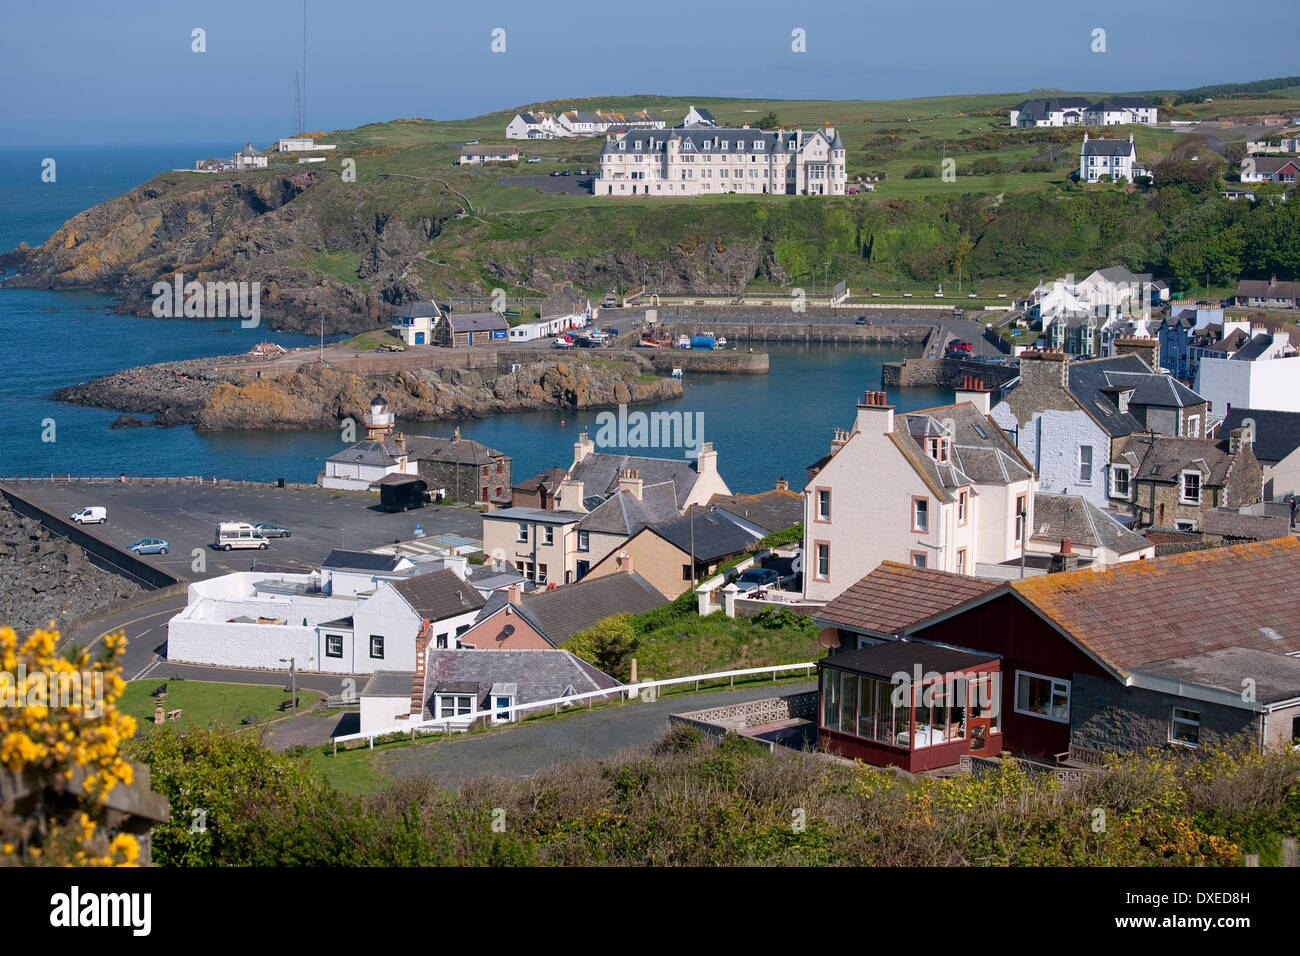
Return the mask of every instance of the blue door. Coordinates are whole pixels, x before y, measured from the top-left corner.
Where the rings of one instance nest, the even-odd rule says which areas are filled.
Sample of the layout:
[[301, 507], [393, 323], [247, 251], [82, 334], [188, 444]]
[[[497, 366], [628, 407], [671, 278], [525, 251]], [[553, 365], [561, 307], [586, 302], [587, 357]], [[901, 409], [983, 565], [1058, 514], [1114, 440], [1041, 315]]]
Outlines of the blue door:
[[416, 332], [414, 335], [414, 344], [425, 344], [425, 332]]

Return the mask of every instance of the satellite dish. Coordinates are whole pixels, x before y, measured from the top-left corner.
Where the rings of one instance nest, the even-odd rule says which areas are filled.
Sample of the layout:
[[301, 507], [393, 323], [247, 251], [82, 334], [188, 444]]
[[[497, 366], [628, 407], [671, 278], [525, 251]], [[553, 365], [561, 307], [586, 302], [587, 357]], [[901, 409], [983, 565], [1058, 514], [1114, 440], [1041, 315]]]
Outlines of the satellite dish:
[[503, 634], [507, 637], [512, 636], [515, 630], [514, 625], [507, 624], [503, 629]]

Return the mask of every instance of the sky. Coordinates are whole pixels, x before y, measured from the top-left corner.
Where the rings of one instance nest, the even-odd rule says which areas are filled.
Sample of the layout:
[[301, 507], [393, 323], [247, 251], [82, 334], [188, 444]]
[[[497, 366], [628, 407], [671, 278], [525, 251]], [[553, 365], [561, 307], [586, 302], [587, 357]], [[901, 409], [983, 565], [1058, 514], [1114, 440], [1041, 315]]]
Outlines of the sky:
[[[829, 99], [887, 99], [966, 93], [1018, 92], [1036, 88], [1124, 92], [1245, 81], [1300, 73], [1294, 40], [1300, 33], [1300, 4], [1275, 4], [1249, 29], [1225, 29], [1232, 13], [1211, 0], [1094, 0], [1088, 8], [1055, 0], [925, 0], [899, 3], [835, 0], [803, 5], [781, 0], [660, 0], [656, 4], [505, 0], [470, 3], [443, 0], [308, 0], [307, 127], [329, 131], [397, 117], [461, 118], [556, 98], [642, 94]], [[303, 0], [118, 0], [63, 0], [57, 3], [7, 3], [0, 41], [0, 145], [267, 141], [294, 132], [294, 73], [303, 63]], [[193, 30], [204, 30], [205, 52], [194, 52]], [[493, 52], [493, 30], [504, 30], [504, 52]], [[803, 30], [805, 51], [793, 52], [794, 30]], [[1093, 52], [1097, 29], [1105, 31], [1105, 52]]]

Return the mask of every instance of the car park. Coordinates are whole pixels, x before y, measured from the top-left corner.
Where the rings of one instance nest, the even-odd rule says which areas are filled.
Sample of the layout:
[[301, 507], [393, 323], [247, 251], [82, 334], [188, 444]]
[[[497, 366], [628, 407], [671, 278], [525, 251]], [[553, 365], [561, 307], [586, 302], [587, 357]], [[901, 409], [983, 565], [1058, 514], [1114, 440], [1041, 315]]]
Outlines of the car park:
[[217, 527], [213, 546], [220, 550], [230, 551], [235, 548], [243, 549], [254, 548], [265, 550], [268, 546], [268, 540], [254, 526], [245, 522], [222, 522]]
[[268, 538], [275, 537], [286, 538], [291, 536], [291, 530], [270, 522], [258, 522], [253, 525], [264, 537]]
[[169, 545], [167, 541], [159, 538], [143, 538], [128, 546], [127, 550], [137, 554], [167, 554], [169, 550]]
[[70, 515], [70, 519], [76, 523], [81, 524], [87, 524], [91, 523], [102, 524], [107, 524], [107, 518], [106, 508], [98, 506], [85, 507]]
[[762, 588], [775, 587], [779, 584], [780, 578], [779, 574], [774, 570], [766, 568], [751, 567], [741, 574], [734, 583], [740, 592], [748, 592]]

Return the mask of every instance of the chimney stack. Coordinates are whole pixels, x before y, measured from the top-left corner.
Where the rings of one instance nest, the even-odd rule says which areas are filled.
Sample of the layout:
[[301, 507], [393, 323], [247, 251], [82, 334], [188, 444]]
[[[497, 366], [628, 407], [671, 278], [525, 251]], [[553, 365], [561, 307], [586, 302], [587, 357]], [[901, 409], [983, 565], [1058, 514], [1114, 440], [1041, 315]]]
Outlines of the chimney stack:
[[631, 554], [625, 550], [619, 553], [618, 561], [619, 571], [630, 573], [634, 570], [633, 563], [633, 558]]
[[862, 402], [857, 405], [857, 414], [854, 430], [870, 434], [890, 434], [893, 430], [893, 418], [894, 406], [887, 404], [887, 393], [883, 391], [866, 391]]
[[783, 478], [779, 478], [776, 483], [776, 489], [778, 490], [785, 491], [789, 489], [789, 484], [787, 479]]
[[508, 604], [512, 605], [519, 605], [521, 601], [522, 584], [517, 582], [510, 585], [507, 589]]
[[717, 474], [717, 455], [712, 442], [703, 442], [699, 447], [696, 459], [696, 471], [699, 476], [712, 475]]
[[1021, 385], [1026, 385], [1058, 389], [1066, 389], [1068, 382], [1068, 358], [1063, 352], [1055, 350], [1046, 350], [1042, 351], [1030, 349], [1020, 353], [1020, 373]]
[[626, 492], [631, 494], [638, 500], [642, 500], [643, 488], [643, 480], [639, 478], [639, 472], [635, 469], [622, 469], [619, 475], [617, 489], [619, 493]]
[[966, 375], [960, 388], [955, 390], [954, 402], [958, 404], [967, 402], [975, 406], [980, 413], [987, 416], [991, 410], [991, 391], [985, 388], [982, 380], [973, 375]]
[[412, 685], [410, 714], [418, 716], [422, 715], [425, 698], [424, 692], [426, 672], [427, 648], [432, 636], [431, 620], [425, 618], [422, 623], [416, 639], [415, 672]]
[[1060, 550], [1050, 557], [1048, 573], [1059, 573], [1077, 570], [1079, 566], [1079, 556], [1072, 552], [1071, 543], [1067, 537], [1061, 540]]
[[590, 440], [587, 432], [583, 431], [578, 435], [578, 440], [574, 445], [574, 464], [580, 463], [590, 454], [594, 452], [594, 443]]
[[1229, 434], [1229, 452], [1234, 455], [1240, 454], [1244, 448], [1253, 446], [1253, 429], [1247, 426], [1243, 426], [1232, 430]]

